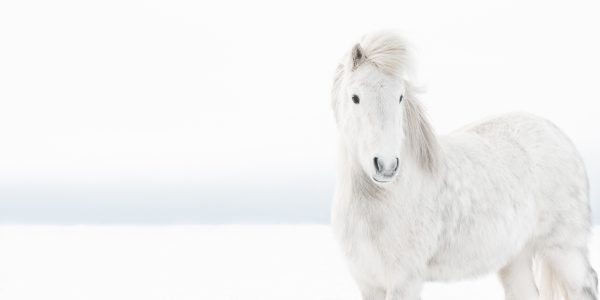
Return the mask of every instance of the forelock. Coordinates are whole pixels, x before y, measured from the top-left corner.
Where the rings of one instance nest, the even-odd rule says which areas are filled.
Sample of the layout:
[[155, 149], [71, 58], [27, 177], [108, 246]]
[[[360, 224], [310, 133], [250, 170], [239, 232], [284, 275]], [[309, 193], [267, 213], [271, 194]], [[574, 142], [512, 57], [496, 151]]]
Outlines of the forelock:
[[407, 44], [403, 38], [393, 32], [383, 31], [365, 35], [361, 40], [360, 43], [367, 61], [372, 63], [383, 72], [392, 75], [401, 76], [410, 69], [410, 62]]

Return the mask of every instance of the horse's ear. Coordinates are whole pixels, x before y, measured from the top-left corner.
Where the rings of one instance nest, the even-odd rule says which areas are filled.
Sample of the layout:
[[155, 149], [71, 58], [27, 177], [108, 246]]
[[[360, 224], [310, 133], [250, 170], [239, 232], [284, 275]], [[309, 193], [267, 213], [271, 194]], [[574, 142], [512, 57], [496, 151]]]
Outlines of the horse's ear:
[[352, 54], [353, 70], [357, 68], [358, 66], [364, 62], [366, 58], [363, 50], [359, 43], [358, 43], [353, 47], [352, 52]]

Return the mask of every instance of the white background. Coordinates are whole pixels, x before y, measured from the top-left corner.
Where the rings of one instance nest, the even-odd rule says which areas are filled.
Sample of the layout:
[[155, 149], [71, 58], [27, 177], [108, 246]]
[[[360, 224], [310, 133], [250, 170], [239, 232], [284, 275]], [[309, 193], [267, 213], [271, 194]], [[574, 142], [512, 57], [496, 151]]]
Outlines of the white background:
[[5, 1], [0, 2], [0, 222], [33, 223], [173, 222], [177, 223], [282, 222], [327, 222], [335, 168], [335, 131], [329, 96], [332, 74], [339, 59], [363, 33], [383, 29], [397, 29], [412, 42], [418, 63], [419, 80], [427, 91], [421, 96], [438, 133], [443, 134], [486, 115], [525, 110], [552, 119], [574, 140], [588, 167], [597, 222], [600, 218], [600, 85], [600, 6], [598, 1], [300, 1], [293, 3], [278, 1]]

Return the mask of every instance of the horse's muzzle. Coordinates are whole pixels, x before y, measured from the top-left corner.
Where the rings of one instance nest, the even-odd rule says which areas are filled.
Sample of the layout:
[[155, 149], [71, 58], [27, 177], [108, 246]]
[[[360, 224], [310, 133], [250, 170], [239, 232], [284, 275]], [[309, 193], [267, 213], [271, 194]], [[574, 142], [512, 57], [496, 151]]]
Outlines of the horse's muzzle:
[[381, 183], [385, 183], [393, 181], [397, 173], [399, 164], [399, 160], [397, 157], [390, 161], [386, 162], [381, 159], [375, 156], [373, 160], [375, 169], [375, 175], [372, 177], [374, 181]]

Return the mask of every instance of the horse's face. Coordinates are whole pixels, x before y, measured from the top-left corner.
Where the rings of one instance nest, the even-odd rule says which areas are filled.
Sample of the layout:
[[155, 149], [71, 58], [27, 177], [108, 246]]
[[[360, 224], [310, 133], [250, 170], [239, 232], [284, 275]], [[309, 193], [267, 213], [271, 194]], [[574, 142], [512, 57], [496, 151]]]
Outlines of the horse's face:
[[338, 101], [335, 106], [338, 125], [343, 141], [346, 145], [350, 155], [357, 159], [366, 174], [376, 182], [381, 184], [390, 182], [396, 177], [401, 159], [400, 153], [404, 139], [403, 122], [403, 101], [405, 90], [404, 81], [400, 79], [382, 72], [373, 64], [365, 62], [346, 74], [340, 87]]

